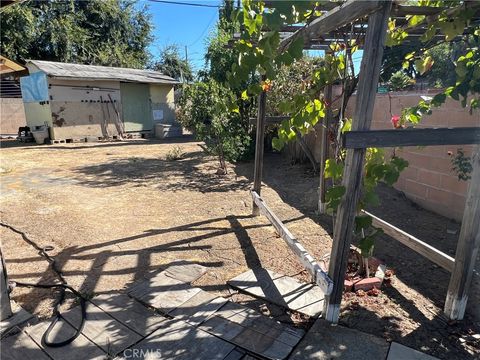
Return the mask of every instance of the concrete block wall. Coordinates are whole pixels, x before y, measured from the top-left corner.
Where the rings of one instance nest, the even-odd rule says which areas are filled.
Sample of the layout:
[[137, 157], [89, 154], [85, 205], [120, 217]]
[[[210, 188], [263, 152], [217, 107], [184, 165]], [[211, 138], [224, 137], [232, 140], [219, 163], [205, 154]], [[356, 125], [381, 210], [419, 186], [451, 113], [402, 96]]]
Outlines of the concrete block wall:
[[[458, 180], [456, 173], [452, 169], [452, 156], [448, 154], [450, 150], [455, 155], [458, 148], [462, 148], [467, 156], [471, 156], [472, 146], [461, 146], [404, 147], [395, 151], [397, 155], [409, 161], [409, 167], [403, 171], [395, 187], [405, 193], [407, 197], [425, 208], [458, 221], [462, 219], [468, 185], [467, 181]], [[416, 105], [423, 94], [431, 97], [432, 93], [424, 92], [420, 93], [404, 92], [387, 94], [377, 94], [373, 116], [372, 129], [392, 129], [391, 114], [400, 116], [402, 108]], [[469, 127], [480, 126], [480, 111], [476, 110], [471, 115], [468, 109], [462, 108], [458, 101], [448, 100], [445, 105], [433, 111], [432, 115], [425, 116], [418, 128], [449, 127]], [[351, 97], [347, 111], [347, 115], [353, 113], [355, 98]]]

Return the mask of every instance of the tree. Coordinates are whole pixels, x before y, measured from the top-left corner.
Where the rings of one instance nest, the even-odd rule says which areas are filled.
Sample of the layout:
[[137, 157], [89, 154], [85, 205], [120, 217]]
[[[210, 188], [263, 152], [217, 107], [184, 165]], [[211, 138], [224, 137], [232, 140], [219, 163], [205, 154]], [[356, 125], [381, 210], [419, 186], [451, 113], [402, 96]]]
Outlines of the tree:
[[0, 24], [2, 29], [0, 50], [2, 54], [18, 62], [24, 62], [28, 59], [33, 59], [101, 65], [140, 68], [144, 68], [149, 57], [148, 48], [152, 39], [151, 33], [152, 25], [147, 6], [137, 10], [134, 1], [124, 0], [94, 0], [88, 1], [71, 0], [67, 1], [29, 1], [13, 5], [3, 9]]
[[187, 60], [181, 58], [178, 46], [173, 44], [167, 46], [161, 51], [160, 55], [159, 60], [155, 62], [152, 66], [153, 69], [171, 77], [177, 80], [184, 80], [189, 82], [193, 80], [193, 74], [191, 66]]

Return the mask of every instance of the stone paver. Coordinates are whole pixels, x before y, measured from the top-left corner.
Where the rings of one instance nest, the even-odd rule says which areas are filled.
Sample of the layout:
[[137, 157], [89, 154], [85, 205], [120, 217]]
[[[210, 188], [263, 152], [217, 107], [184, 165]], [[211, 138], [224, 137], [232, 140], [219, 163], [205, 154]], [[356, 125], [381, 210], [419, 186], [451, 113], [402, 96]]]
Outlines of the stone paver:
[[359, 331], [339, 326], [334, 326], [322, 319], [318, 319], [296, 348], [290, 359], [295, 360], [330, 360], [334, 359], [351, 360], [362, 360], [385, 359], [389, 348], [389, 343], [382, 339]]
[[437, 358], [423, 353], [419, 351], [410, 348], [395, 342], [392, 342], [388, 355], [387, 360], [438, 360]]

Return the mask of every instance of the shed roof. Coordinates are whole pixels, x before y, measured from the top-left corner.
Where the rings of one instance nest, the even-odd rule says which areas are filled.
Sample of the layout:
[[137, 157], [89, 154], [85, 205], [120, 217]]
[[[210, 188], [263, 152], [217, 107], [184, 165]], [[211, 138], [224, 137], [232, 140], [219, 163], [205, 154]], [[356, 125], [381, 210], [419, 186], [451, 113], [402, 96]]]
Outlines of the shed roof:
[[80, 64], [56, 62], [37, 60], [27, 60], [27, 66], [32, 64], [49, 76], [57, 78], [91, 80], [112, 80], [130, 82], [162, 84], [178, 84], [178, 81], [168, 76], [156, 71], [136, 69], [90, 65], [84, 65]]

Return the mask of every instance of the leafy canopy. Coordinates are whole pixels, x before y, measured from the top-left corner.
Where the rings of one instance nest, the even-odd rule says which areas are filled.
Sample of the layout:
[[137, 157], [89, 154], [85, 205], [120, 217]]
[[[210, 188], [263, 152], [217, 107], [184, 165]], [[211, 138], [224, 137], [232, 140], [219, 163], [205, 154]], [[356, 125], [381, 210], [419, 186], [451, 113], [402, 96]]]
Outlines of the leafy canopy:
[[152, 41], [151, 32], [152, 28], [150, 15], [147, 7], [137, 8], [135, 1], [123, 0], [97, 0], [83, 1], [79, 0], [57, 1], [35, 1], [31, 0], [3, 8], [0, 20], [0, 26], [2, 30], [0, 36], [0, 52], [5, 56], [17, 62], [23, 62], [28, 59], [37, 59], [64, 62], [70, 62], [110, 66], [142, 68], [146, 65], [149, 58], [148, 47]]

